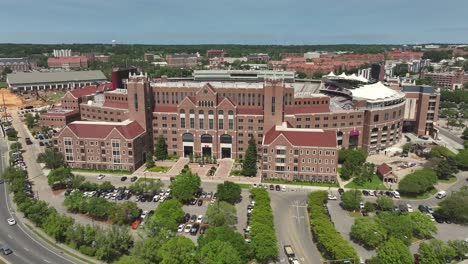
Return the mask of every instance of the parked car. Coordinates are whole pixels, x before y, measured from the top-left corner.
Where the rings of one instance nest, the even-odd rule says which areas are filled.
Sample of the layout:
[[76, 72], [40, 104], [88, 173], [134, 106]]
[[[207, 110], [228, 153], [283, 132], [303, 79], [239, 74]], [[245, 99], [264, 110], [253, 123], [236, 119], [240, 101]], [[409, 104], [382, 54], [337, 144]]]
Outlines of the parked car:
[[192, 224], [188, 224], [186, 225], [185, 226], [184, 232], [186, 233], [189, 233], [190, 232], [192, 228]]
[[131, 182], [134, 182], [139, 178], [135, 176], [130, 179]]
[[197, 216], [196, 215], [192, 215], [190, 218], [190, 222], [192, 222], [192, 223], [196, 221], [197, 220]]
[[195, 225], [194, 223], [191, 229], [190, 232], [191, 235], [196, 235], [199, 229], [200, 225], [199, 223], [195, 223]]
[[273, 184], [272, 183], [269, 187], [270, 190], [274, 190], [275, 188]]
[[121, 176], [121, 181], [126, 181], [127, 179], [126, 175], [125, 177], [124, 175], [122, 178]]
[[204, 234], [207, 228], [207, 226], [202, 226], [200, 229], [200, 233], [199, 231], [200, 234]]
[[139, 219], [137, 220], [135, 220], [132, 225], [131, 228], [134, 230], [136, 230], [140, 224], [141, 222], [141, 220]]
[[98, 180], [102, 180], [105, 176], [106, 175], [100, 174], [99, 174], [97, 178]]
[[199, 205], [197, 206], [202, 206], [203, 202], [203, 200], [199, 199], [197, 203]]
[[338, 191], [338, 192], [341, 196], [344, 192], [344, 189], [343, 188], [339, 188]]
[[189, 213], [186, 213], [184, 217], [184, 221], [187, 222], [189, 221], [191, 216], [190, 215]]
[[286, 192], [286, 186], [283, 185], [282, 187], [282, 191], [285, 192]]
[[26, 137], [25, 140], [26, 144], [29, 145], [33, 144], [30, 138], [28, 137]]
[[414, 211], [411, 205], [410, 204], [406, 204], [407, 210], [409, 212], [413, 212]]
[[276, 185], [275, 188], [276, 191], [281, 191], [281, 187], [278, 185]]
[[197, 199], [192, 199], [190, 203], [192, 205], [198, 204], [197, 203]]
[[203, 215], [199, 215], [196, 222], [198, 223], [202, 223], [203, 219]]
[[440, 191], [436, 194], [436, 197], [437, 199], [441, 199], [447, 196], [447, 195], [446, 191]]
[[337, 200], [337, 197], [336, 196], [332, 194], [328, 194], [328, 200]]
[[186, 224], [180, 224], [177, 229], [177, 233], [178, 231], [179, 233], [184, 231], [185, 225]]

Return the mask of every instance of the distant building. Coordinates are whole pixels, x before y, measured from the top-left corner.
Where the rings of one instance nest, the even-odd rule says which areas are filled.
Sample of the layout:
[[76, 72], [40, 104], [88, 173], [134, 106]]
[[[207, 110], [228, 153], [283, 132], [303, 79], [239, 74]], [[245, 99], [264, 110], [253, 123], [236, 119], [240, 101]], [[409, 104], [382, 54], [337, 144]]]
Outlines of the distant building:
[[112, 86], [113, 89], [124, 88], [126, 88], [126, 83], [128, 78], [130, 74], [134, 74], [138, 72], [138, 69], [134, 67], [131, 67], [127, 68], [114, 68], [111, 76]]
[[54, 49], [53, 52], [53, 56], [57, 58], [60, 57], [68, 57], [72, 56], [72, 52], [71, 49], [62, 49], [58, 50]]
[[268, 63], [270, 60], [271, 59], [269, 55], [264, 53], [252, 53], [254, 54], [250, 54], [247, 56], [247, 60], [250, 62], [263, 62]]
[[112, 83], [106, 83], [99, 85], [89, 85], [69, 91], [62, 97], [60, 106], [62, 109], [81, 110], [79, 106], [82, 102], [86, 102], [93, 99], [96, 94], [102, 93], [106, 91], [112, 90]]
[[463, 85], [468, 82], [468, 74], [463, 71], [464, 70], [460, 70], [458, 71], [447, 72], [435, 73], [423, 72], [421, 76], [421, 78], [426, 79], [431, 79], [434, 83], [437, 86], [446, 88], [451, 89], [459, 89], [463, 88]]
[[383, 64], [372, 64], [371, 67], [371, 72], [370, 74], [371, 80], [378, 81], [383, 81], [385, 76], [385, 68]]
[[224, 50], [214, 49], [212, 49], [207, 51], [207, 57], [208, 59], [215, 58], [224, 58]]
[[150, 62], [154, 61], [155, 57], [153, 53], [144, 53], [144, 59], [146, 62]]
[[69, 57], [48, 58], [48, 67], [51, 68], [76, 69], [84, 69], [88, 68], [88, 61], [87, 57], [83, 56], [73, 56]]
[[304, 58], [307, 59], [315, 59], [320, 57], [320, 53], [318, 52], [308, 52], [304, 53]]
[[199, 56], [195, 54], [171, 54], [173, 55], [168, 55], [166, 56], [166, 60], [168, 64], [168, 67], [176, 67], [187, 68], [194, 67], [198, 65], [198, 62]]
[[110, 59], [110, 56], [106, 55], [96, 55], [94, 58], [94, 59], [103, 63], [108, 63]]
[[241, 70], [195, 70], [193, 74], [195, 81], [234, 81], [257, 82], [261, 82], [270, 79], [278, 78], [283, 80], [286, 82], [295, 82], [295, 73], [290, 71], [285, 71], [281, 72], [265, 70], [251, 70], [247, 71]]
[[368, 80], [372, 79], [371, 78], [371, 68], [366, 68], [364, 69], [359, 69], [358, 72], [358, 76], [362, 76]]
[[28, 71], [35, 68], [35, 64], [31, 62], [28, 58], [0, 58], [0, 73], [6, 68], [8, 68], [14, 72]]
[[71, 90], [77, 87], [82, 87], [87, 85], [103, 83], [107, 79], [101, 71], [70, 71], [68, 72], [21, 72], [9, 74], [7, 76], [8, 87], [14, 92], [25, 92], [39, 90]]
[[79, 106], [81, 116], [81, 120], [86, 120], [115, 122], [121, 122], [124, 120], [128, 119], [128, 100], [127, 89], [116, 89], [116, 90], [104, 92], [103, 94], [99, 94], [94, 96], [86, 101], [82, 101]]

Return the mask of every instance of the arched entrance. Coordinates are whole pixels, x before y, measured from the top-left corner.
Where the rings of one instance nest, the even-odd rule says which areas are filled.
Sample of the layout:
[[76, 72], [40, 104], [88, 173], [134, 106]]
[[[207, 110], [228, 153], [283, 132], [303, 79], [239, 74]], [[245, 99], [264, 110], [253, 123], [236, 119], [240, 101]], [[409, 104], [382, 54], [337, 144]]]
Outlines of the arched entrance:
[[232, 136], [227, 134], [224, 134], [220, 136], [220, 144], [221, 154], [221, 158], [231, 158], [232, 146]]
[[207, 134], [203, 134], [201, 137], [201, 142], [202, 156], [207, 156], [211, 157], [212, 155], [212, 146], [213, 138], [211, 135]]
[[189, 133], [184, 133], [182, 136], [183, 145], [184, 157], [188, 157], [189, 156], [193, 153], [194, 145], [194, 138], [193, 134]]

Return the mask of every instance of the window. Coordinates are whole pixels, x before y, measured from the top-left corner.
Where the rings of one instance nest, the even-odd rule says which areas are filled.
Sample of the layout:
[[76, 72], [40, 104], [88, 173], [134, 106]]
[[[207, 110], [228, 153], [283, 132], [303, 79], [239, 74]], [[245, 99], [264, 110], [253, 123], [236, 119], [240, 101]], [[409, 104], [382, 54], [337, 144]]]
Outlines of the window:
[[272, 102], [271, 109], [272, 114], [275, 114], [276, 108], [276, 97], [273, 96], [271, 99]]
[[374, 116], [374, 122], [378, 122], [379, 120], [379, 115], [377, 114], [375, 115]]
[[204, 129], [204, 119], [203, 118], [199, 118], [199, 127], [200, 129]]
[[385, 113], [384, 116], [384, 120], [388, 120], [389, 118], [389, 113]]
[[228, 121], [228, 129], [232, 130], [234, 125], [234, 123], [232, 118], [229, 118]]
[[218, 121], [218, 129], [224, 129], [224, 119], [223, 118], [219, 118]]
[[191, 117], [190, 120], [190, 128], [194, 129], [193, 128], [195, 127], [195, 123], [194, 118]]

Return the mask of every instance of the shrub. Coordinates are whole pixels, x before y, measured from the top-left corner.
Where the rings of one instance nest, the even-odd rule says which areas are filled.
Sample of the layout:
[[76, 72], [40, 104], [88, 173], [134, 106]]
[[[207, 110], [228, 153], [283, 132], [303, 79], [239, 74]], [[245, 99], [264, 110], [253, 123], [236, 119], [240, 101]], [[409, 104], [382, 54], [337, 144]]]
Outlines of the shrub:
[[437, 181], [437, 176], [435, 171], [428, 169], [422, 169], [409, 174], [399, 182], [399, 191], [408, 195], [416, 196], [417, 195], [425, 192], [433, 188]]

